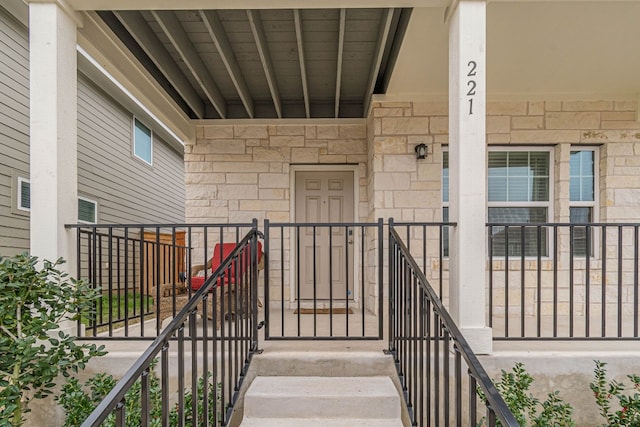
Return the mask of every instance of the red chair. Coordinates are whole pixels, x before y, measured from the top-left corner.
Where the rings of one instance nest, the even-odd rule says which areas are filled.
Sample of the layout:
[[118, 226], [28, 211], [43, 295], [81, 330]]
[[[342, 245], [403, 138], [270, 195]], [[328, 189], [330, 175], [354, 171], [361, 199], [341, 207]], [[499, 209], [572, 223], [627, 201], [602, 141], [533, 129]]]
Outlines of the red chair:
[[[193, 291], [199, 290], [204, 284], [206, 280], [204, 276], [194, 276], [200, 271], [210, 268], [212, 273], [216, 271], [220, 265], [236, 248], [236, 243], [223, 243], [221, 252], [219, 243], [214, 246], [213, 256], [206, 266], [201, 265], [197, 265], [192, 268], [192, 275], [190, 285]], [[223, 285], [231, 284], [235, 284], [236, 272], [236, 264], [243, 255], [245, 257], [245, 261], [239, 263], [238, 277], [242, 277], [246, 273], [246, 269], [250, 264], [250, 247], [246, 247], [240, 257], [232, 262], [230, 268], [225, 271], [224, 276]], [[262, 242], [257, 242], [258, 259], [258, 263], [261, 264], [263, 255], [262, 248]]]

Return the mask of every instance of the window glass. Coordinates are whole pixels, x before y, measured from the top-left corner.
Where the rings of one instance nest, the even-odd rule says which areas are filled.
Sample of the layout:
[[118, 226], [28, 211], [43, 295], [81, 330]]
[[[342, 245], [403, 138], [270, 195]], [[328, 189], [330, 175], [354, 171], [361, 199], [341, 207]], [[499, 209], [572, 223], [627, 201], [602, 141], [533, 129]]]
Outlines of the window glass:
[[[592, 222], [595, 205], [595, 151], [592, 149], [571, 151], [570, 158], [570, 222], [582, 224]], [[587, 227], [573, 227], [572, 231], [573, 235], [572, 244], [573, 254], [576, 256], [584, 256], [588, 253], [593, 257], [593, 240], [592, 231]]]
[[570, 159], [570, 201], [594, 201], [594, 152], [590, 150], [586, 151], [572, 151]]
[[18, 202], [17, 204], [19, 209], [29, 211], [30, 209], [30, 182], [23, 178], [18, 178]]
[[151, 130], [144, 125], [136, 119], [134, 119], [134, 155], [139, 158], [143, 160], [149, 164], [152, 164], [152, 135]]
[[97, 215], [97, 203], [93, 201], [81, 198], [78, 198], [78, 221], [88, 223], [97, 223], [96, 213]]
[[498, 202], [522, 202], [549, 201], [549, 152], [544, 151], [538, 152], [526, 152], [522, 151], [510, 152], [489, 151], [488, 156], [488, 200]]

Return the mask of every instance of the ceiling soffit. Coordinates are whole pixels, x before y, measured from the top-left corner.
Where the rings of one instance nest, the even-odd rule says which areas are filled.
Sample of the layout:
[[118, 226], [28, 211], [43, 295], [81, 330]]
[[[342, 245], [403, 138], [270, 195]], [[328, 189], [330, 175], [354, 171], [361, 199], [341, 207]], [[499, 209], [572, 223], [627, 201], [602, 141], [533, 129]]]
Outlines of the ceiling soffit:
[[99, 12], [100, 16], [189, 117], [196, 119], [294, 118], [352, 118], [365, 116], [372, 96], [386, 91], [400, 46], [411, 14], [411, 9], [372, 9], [272, 9], [250, 10], [120, 11]]

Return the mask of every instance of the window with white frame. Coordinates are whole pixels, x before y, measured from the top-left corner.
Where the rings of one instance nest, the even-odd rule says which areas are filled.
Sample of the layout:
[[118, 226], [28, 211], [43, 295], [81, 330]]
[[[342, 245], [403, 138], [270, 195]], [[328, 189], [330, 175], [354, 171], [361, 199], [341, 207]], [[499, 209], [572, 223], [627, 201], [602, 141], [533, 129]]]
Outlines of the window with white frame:
[[23, 211], [30, 211], [30, 182], [27, 178], [18, 177], [17, 182], [18, 182], [17, 189], [17, 209]]
[[136, 157], [151, 165], [152, 165], [153, 137], [151, 129], [141, 123], [138, 119], [134, 118], [133, 141], [133, 152]]
[[[596, 189], [596, 178], [595, 169], [597, 153], [595, 148], [589, 148], [585, 149], [572, 150], [570, 156], [570, 223], [589, 223], [594, 221]], [[587, 227], [573, 227], [573, 254], [577, 256], [589, 254], [593, 256], [593, 241], [589, 234]]]
[[90, 223], [94, 224], [97, 223], [97, 202], [93, 200], [82, 197], [78, 197], [78, 221], [81, 223]]
[[[441, 178], [442, 185], [442, 222], [449, 222], [449, 152], [443, 150], [442, 180]], [[442, 255], [446, 257], [449, 256], [449, 227], [443, 227], [442, 238]]]
[[524, 250], [524, 256], [547, 256], [547, 230], [534, 227], [508, 227], [508, 223], [522, 224], [547, 222], [551, 206], [551, 149], [515, 149], [493, 148], [488, 151], [488, 222], [498, 224], [492, 227], [492, 256], [521, 256]]

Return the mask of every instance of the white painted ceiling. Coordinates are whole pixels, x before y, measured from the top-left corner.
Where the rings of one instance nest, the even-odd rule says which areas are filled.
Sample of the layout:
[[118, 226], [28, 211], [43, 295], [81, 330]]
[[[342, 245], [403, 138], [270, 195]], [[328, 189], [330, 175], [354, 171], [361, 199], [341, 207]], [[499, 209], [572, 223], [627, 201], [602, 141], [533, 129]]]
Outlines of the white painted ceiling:
[[[489, 99], [521, 95], [533, 97], [573, 96], [577, 98], [593, 98], [619, 96], [637, 96], [640, 89], [640, 3], [609, 1], [583, 2], [572, 1], [489, 3], [487, 10], [487, 91]], [[443, 22], [444, 8], [415, 8], [387, 91], [387, 95], [424, 94], [428, 96], [446, 96], [448, 84], [448, 26]]]

